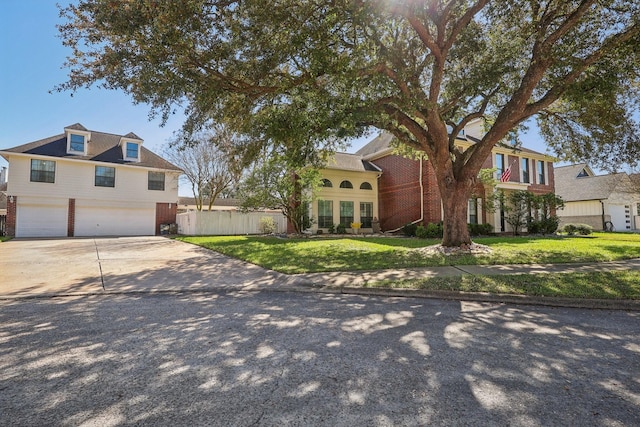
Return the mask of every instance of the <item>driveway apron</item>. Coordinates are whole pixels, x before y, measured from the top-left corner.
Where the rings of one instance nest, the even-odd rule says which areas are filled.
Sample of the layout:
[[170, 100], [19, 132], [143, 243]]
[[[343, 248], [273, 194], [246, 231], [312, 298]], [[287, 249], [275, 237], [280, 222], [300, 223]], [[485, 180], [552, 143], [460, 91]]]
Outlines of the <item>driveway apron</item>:
[[0, 287], [0, 296], [31, 296], [53, 294], [57, 295], [114, 292], [206, 290], [211, 288], [254, 289], [265, 286], [283, 286], [287, 284], [286, 276], [189, 244], [160, 237], [145, 237], [93, 238], [79, 239], [14, 239], [0, 245], [0, 269], [3, 278]]

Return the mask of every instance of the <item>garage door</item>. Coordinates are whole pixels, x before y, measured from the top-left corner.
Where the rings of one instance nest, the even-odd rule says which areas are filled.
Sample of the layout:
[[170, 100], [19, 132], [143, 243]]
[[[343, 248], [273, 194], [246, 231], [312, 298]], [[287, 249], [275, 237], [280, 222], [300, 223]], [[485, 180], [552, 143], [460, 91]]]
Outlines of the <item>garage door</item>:
[[56, 200], [49, 200], [27, 199], [22, 197], [17, 200], [16, 221], [16, 237], [60, 237], [67, 236], [67, 222], [68, 202], [66, 199]]
[[610, 205], [609, 210], [611, 217], [611, 222], [613, 223], [615, 231], [626, 231], [632, 229], [631, 216], [631, 205]]
[[113, 236], [136, 235], [155, 235], [155, 206], [151, 207], [133, 207], [119, 206], [115, 204], [104, 204], [96, 205], [96, 203], [86, 202], [76, 201], [74, 236]]

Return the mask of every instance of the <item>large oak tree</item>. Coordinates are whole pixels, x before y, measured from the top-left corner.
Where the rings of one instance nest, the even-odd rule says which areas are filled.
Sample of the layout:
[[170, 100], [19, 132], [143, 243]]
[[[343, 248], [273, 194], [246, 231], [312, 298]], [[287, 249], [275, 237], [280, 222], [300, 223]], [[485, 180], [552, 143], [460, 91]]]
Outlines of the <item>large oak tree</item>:
[[[635, 0], [332, 0], [182, 0], [82, 0], [61, 10], [67, 22], [59, 27], [64, 44], [74, 49], [67, 62], [71, 78], [58, 89], [73, 90], [94, 84], [130, 93], [135, 101], [148, 103], [166, 118], [179, 105], [187, 111], [187, 132], [211, 121], [223, 121], [238, 130], [295, 146], [312, 143], [319, 146], [336, 138], [356, 136], [370, 125], [391, 132], [404, 144], [425, 152], [436, 173], [444, 210], [444, 246], [456, 246], [471, 242], [466, 226], [467, 200], [478, 179], [479, 170], [495, 145], [530, 118], [536, 116], [549, 145], [573, 159], [589, 159], [597, 165], [637, 161], [640, 153], [637, 123], [632, 120], [639, 100], [640, 3]], [[487, 131], [482, 140], [463, 152], [455, 144], [455, 136], [470, 120], [480, 117], [487, 119]]]

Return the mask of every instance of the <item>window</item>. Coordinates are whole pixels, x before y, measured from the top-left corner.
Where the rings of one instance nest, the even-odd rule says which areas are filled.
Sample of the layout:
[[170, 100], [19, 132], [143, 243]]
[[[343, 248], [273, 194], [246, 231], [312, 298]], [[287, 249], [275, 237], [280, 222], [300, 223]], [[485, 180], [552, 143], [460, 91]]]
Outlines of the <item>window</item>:
[[84, 153], [85, 149], [85, 137], [82, 135], [74, 134], [70, 134], [70, 142], [69, 151]]
[[126, 145], [126, 158], [131, 159], [136, 159], [136, 161], [139, 157], [139, 144], [131, 142], [127, 142]]
[[527, 158], [522, 158], [521, 161], [522, 181], [524, 183], [530, 183], [530, 178], [529, 159]]
[[106, 187], [115, 187], [115, 167], [95, 166], [95, 186]]
[[345, 180], [340, 183], [340, 188], [349, 189], [353, 189], [353, 186], [351, 182], [347, 180]]
[[340, 201], [340, 224], [341, 224], [348, 228], [351, 227], [351, 223], [354, 222], [354, 201]]
[[360, 185], [360, 189], [363, 190], [372, 190], [372, 187], [370, 183], [368, 182], [364, 182]]
[[148, 176], [148, 190], [157, 190], [164, 191], [165, 187], [165, 172], [155, 172], [149, 171]]
[[361, 227], [366, 228], [372, 228], [373, 212], [373, 203], [369, 202], [360, 202], [360, 217]]
[[583, 168], [579, 174], [578, 173], [577, 177], [587, 177], [588, 175], [587, 170]]
[[333, 226], [333, 204], [331, 200], [318, 200], [318, 227], [323, 228], [328, 228]]
[[30, 182], [36, 182], [55, 183], [55, 161], [31, 159], [31, 171]]
[[322, 186], [328, 188], [332, 188], [333, 186], [331, 181], [327, 179], [323, 179], [322, 182]]
[[538, 181], [537, 183], [542, 185], [546, 184], [545, 173], [545, 162], [543, 161], [538, 161], [537, 163]]
[[476, 198], [470, 198], [468, 204], [468, 220], [470, 224], [478, 224], [478, 202]]
[[496, 170], [497, 168], [496, 173], [497, 179], [501, 178], [504, 171], [504, 154], [496, 154], [496, 166], [495, 164]]

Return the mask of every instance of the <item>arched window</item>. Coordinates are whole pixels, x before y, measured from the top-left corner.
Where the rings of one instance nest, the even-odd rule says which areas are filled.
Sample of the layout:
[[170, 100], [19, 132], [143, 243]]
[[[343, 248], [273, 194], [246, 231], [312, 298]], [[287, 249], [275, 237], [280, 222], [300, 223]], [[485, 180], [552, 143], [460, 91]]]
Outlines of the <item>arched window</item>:
[[331, 181], [327, 179], [323, 179], [322, 181], [323, 185], [321, 186], [326, 187], [330, 188], [333, 187], [332, 183]]
[[368, 182], [364, 182], [360, 185], [360, 189], [363, 190], [372, 190], [372, 187], [370, 183]]
[[351, 182], [347, 180], [345, 180], [341, 182], [340, 187], [341, 188], [349, 189], [353, 189], [353, 186]]

